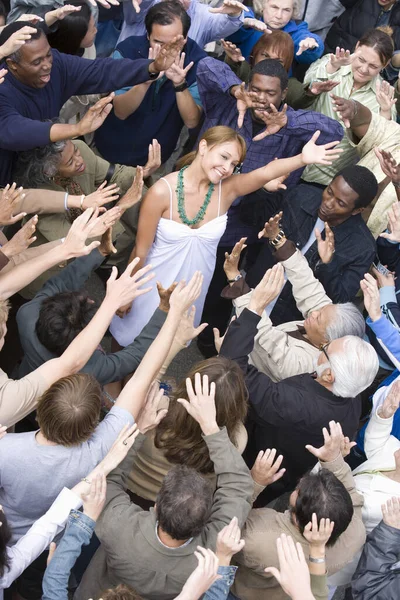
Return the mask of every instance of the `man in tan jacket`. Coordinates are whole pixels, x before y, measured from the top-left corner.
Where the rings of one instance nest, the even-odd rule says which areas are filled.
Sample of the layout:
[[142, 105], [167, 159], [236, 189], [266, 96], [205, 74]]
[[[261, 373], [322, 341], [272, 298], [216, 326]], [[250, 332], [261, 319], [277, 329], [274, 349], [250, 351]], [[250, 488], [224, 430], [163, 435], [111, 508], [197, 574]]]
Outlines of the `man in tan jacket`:
[[[283, 237], [274, 257], [284, 265], [286, 278], [290, 281], [298, 310], [303, 314], [305, 320], [288, 322], [274, 327], [268, 315], [265, 311], [258, 326], [253, 349], [250, 355], [250, 363], [271, 378], [275, 382], [304, 373], [312, 373], [315, 369], [315, 362], [319, 355], [321, 346], [346, 335], [352, 335], [363, 338], [365, 331], [365, 323], [363, 317], [353, 303], [333, 304], [320, 281], [316, 279], [306, 259], [293, 243]], [[232, 299], [238, 317], [249, 304], [252, 293], [238, 269], [238, 260], [245, 240], [241, 240], [234, 248], [231, 255], [225, 260], [224, 269], [231, 287], [225, 289], [222, 296]], [[322, 262], [330, 262], [334, 252], [334, 239], [332, 231], [327, 225], [327, 239], [317, 242]], [[279, 222], [282, 212], [265, 225], [264, 236], [274, 240], [279, 230]], [[284, 283], [283, 276], [281, 281], [277, 282], [276, 296]]]
[[236, 557], [236, 561], [239, 566], [232, 592], [242, 600], [259, 600], [266, 597], [270, 600], [285, 600], [287, 596], [275, 578], [265, 572], [265, 567], [279, 566], [276, 542], [277, 538], [283, 533], [292, 536], [295, 542], [300, 543], [308, 557], [308, 543], [302, 533], [315, 512], [319, 523], [321, 518], [330, 518], [335, 523], [332, 535], [327, 545], [326, 557], [321, 555], [319, 562], [325, 560], [328, 574], [336, 573], [349, 562], [365, 542], [365, 529], [361, 517], [363, 498], [356, 490], [354, 480], [349, 466], [344, 461], [340, 450], [344, 440], [340, 424], [330, 421], [330, 435], [326, 432], [324, 445], [319, 449], [307, 445], [307, 449], [320, 461], [310, 474], [304, 476], [290, 498], [290, 508], [282, 514], [270, 508], [252, 509], [242, 533], [245, 540], [245, 547]]

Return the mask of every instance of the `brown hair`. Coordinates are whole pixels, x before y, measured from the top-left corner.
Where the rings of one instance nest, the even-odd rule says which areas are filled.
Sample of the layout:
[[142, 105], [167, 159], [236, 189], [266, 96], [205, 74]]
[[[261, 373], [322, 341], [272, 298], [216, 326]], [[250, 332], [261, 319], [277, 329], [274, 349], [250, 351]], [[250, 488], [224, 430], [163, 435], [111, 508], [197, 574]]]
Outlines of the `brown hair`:
[[109, 589], [103, 592], [100, 596], [100, 600], [142, 600], [142, 597], [134, 590], [129, 586], [123, 584], [119, 584], [118, 586], [112, 589]]
[[253, 47], [249, 58], [249, 62], [252, 68], [255, 66], [255, 59], [258, 54], [264, 51], [270, 51], [279, 56], [286, 71], [289, 72], [294, 59], [294, 44], [291, 36], [287, 33], [281, 30], [276, 30], [269, 34], [263, 34]]
[[[170, 402], [168, 413], [157, 428], [155, 436], [155, 446], [162, 450], [168, 461], [175, 464], [183, 464], [203, 473], [211, 473], [214, 469], [211, 459], [199, 425], [187, 412], [183, 406], [177, 402], [178, 398], [188, 399], [185, 379], [177, 387]], [[226, 358], [219, 356], [201, 362], [194, 366], [187, 376], [194, 382], [195, 373], [208, 376], [210, 382], [216, 382], [216, 393], [215, 398], [217, 422], [220, 427], [225, 426], [231, 440], [235, 443], [239, 423], [244, 422], [248, 407], [248, 395], [243, 374], [237, 363]]]
[[[230, 127], [224, 126], [215, 126], [205, 131], [199, 141], [205, 140], [209, 148], [229, 142], [237, 142], [240, 148], [240, 163], [244, 161], [246, 154], [246, 143], [243, 137]], [[177, 170], [179, 170], [186, 166], [190, 165], [195, 160], [197, 153], [197, 149], [185, 155], [178, 160], [176, 166]]]
[[374, 29], [370, 29], [365, 32], [358, 42], [358, 46], [366, 46], [372, 48], [378, 55], [382, 64], [385, 65], [391, 60], [395, 47], [392, 37], [393, 31], [390, 27], [384, 26]]
[[10, 305], [8, 301], [8, 300], [0, 298], [0, 326], [4, 325], [7, 321], [9, 313]]
[[60, 379], [49, 388], [39, 399], [37, 409], [37, 420], [42, 433], [48, 441], [65, 446], [75, 446], [87, 441], [94, 431], [99, 422], [102, 396], [101, 387], [94, 377], [80, 373]]

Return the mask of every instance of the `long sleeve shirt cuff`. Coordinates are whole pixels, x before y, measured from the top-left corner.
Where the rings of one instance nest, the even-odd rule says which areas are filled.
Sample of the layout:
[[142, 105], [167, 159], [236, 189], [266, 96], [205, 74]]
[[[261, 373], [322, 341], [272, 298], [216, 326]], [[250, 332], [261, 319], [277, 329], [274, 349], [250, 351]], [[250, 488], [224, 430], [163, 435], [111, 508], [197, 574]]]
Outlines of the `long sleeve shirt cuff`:
[[281, 246], [281, 247], [275, 250], [274, 255], [275, 259], [280, 262], [282, 262], [289, 259], [290, 257], [294, 255], [296, 251], [296, 247], [294, 243], [292, 241], [288, 240]]
[[394, 286], [383, 286], [379, 291], [380, 298], [380, 302], [381, 306], [385, 305], [391, 302], [397, 303], [396, 295]]
[[221, 295], [222, 298], [233, 300], [237, 298], [246, 294], [251, 291], [251, 289], [246, 282], [244, 276], [237, 281], [232, 284], [232, 286], [227, 286], [222, 290]]

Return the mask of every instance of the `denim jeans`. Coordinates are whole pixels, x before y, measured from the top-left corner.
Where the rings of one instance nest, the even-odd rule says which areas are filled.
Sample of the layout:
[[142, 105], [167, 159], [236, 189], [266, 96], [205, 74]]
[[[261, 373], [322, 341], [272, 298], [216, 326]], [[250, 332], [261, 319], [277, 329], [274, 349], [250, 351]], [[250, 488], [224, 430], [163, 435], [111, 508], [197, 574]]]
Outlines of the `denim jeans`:
[[222, 578], [216, 581], [209, 589], [203, 597], [203, 600], [226, 600], [228, 597], [234, 599], [236, 598], [230, 593], [230, 588], [233, 584], [235, 577], [237, 567], [233, 566], [220, 566], [218, 569], [218, 574], [222, 575]]
[[72, 510], [70, 514], [64, 535], [57, 547], [52, 559], [46, 570], [43, 581], [43, 595], [42, 600], [68, 600], [68, 582], [71, 570], [80, 554], [83, 545], [88, 545], [91, 539], [95, 525], [95, 521], [78, 511]]

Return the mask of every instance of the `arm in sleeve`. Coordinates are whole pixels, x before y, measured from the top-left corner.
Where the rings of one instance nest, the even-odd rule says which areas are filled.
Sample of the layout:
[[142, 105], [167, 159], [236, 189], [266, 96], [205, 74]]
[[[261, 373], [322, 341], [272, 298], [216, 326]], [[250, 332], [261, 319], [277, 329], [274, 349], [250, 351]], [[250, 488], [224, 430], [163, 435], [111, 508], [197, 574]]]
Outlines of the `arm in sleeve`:
[[337, 121], [320, 113], [313, 111], [288, 111], [287, 114], [288, 119], [286, 128], [290, 133], [290, 135], [307, 143], [318, 129], [321, 133], [318, 141], [318, 145], [328, 143], [334, 141], [341, 141], [344, 135], [344, 130], [341, 124]]
[[2, 149], [10, 151], [21, 151], [30, 150], [36, 147], [45, 146], [50, 143], [50, 130], [53, 124], [50, 122], [44, 122], [28, 118], [23, 116], [9, 103], [9, 99], [0, 95], [0, 145]]
[[142, 359], [157, 335], [165, 321], [166, 317], [166, 313], [157, 309], [149, 322], [133, 342], [123, 349], [112, 354], [103, 354], [100, 352], [96, 352], [96, 362], [90, 361], [81, 372], [87, 372], [94, 376], [99, 382], [102, 385], [112, 382], [121, 380], [128, 375], [136, 370]]
[[226, 103], [227, 99], [236, 103], [235, 99], [231, 97], [229, 92], [230, 88], [236, 85], [241, 85], [242, 81], [238, 78], [226, 64], [210, 57], [206, 57], [199, 61], [196, 73], [198, 87], [204, 111], [207, 116], [211, 117], [214, 109], [221, 109], [221, 103]]
[[393, 423], [393, 418], [384, 419], [377, 414], [377, 409], [374, 409], [365, 432], [364, 443], [364, 451], [368, 458], [368, 460], [383, 450], [385, 450], [385, 454], [391, 454], [391, 450], [394, 452], [400, 448], [400, 441], [391, 434]]
[[366, 322], [376, 336], [396, 359], [400, 361], [400, 332], [383, 314], [377, 321], [373, 321], [369, 316], [366, 321]]
[[[69, 514], [71, 510], [77, 509], [81, 506], [82, 502], [81, 498], [66, 488], [64, 488], [58, 496], [44, 516], [37, 520], [24, 536], [13, 546], [7, 548], [7, 553], [10, 560], [10, 569], [6, 570], [1, 582], [1, 588], [8, 588], [14, 580], [47, 548], [49, 544], [64, 526]], [[57, 600], [53, 596], [51, 600]]]
[[327, 72], [327, 65], [330, 60], [330, 55], [326, 55], [312, 63], [306, 73], [304, 77], [304, 83], [307, 84], [316, 79], [320, 79], [325, 80], [331, 79], [340, 78], [340, 69], [332, 74]]
[[242, 457], [230, 440], [225, 427], [218, 432], [203, 438], [207, 445], [217, 478], [217, 488], [214, 494], [212, 510], [207, 526], [206, 524], [207, 547], [215, 547], [216, 539], [220, 530], [231, 521], [235, 515], [238, 519], [239, 528], [243, 527], [252, 506], [252, 498], [254, 487], [254, 483], [249, 470]]
[[82, 545], [89, 545], [96, 523], [91, 518], [80, 512], [73, 510], [69, 518], [66, 530], [61, 540], [58, 545], [51, 561], [47, 567], [43, 580], [43, 593], [42, 600], [68, 600], [69, 596], [68, 591], [68, 583], [70, 572], [81, 553]]
[[[321, 57], [324, 51], [324, 43], [322, 39], [317, 35], [309, 31], [307, 27], [307, 23], [303, 21], [304, 22], [300, 23], [296, 31], [292, 34], [292, 38], [294, 43], [294, 55], [295, 61], [301, 64], [310, 64], [312, 63]], [[297, 53], [299, 49], [300, 42], [307, 38], [312, 38], [317, 42], [318, 46], [314, 48], [306, 50], [300, 55], [298, 57]]]
[[46, 380], [35, 372], [33, 372], [28, 375], [18, 380], [8, 379], [5, 375], [1, 378], [0, 385], [0, 422], [10, 427], [21, 420], [35, 409], [38, 400], [48, 387]]
[[352, 581], [352, 591], [354, 600], [371, 600], [375, 598], [384, 598], [391, 599], [398, 598], [400, 586], [400, 576], [399, 569], [392, 570], [393, 565], [398, 561], [398, 551], [400, 543], [400, 530], [389, 526], [382, 522], [369, 534], [355, 574]]
[[205, 45], [210, 42], [219, 40], [229, 36], [241, 28], [244, 20], [243, 10], [239, 16], [231, 16], [224, 14], [214, 14], [209, 12], [210, 5], [198, 2], [196, 8], [197, 18], [201, 18], [202, 44]]

